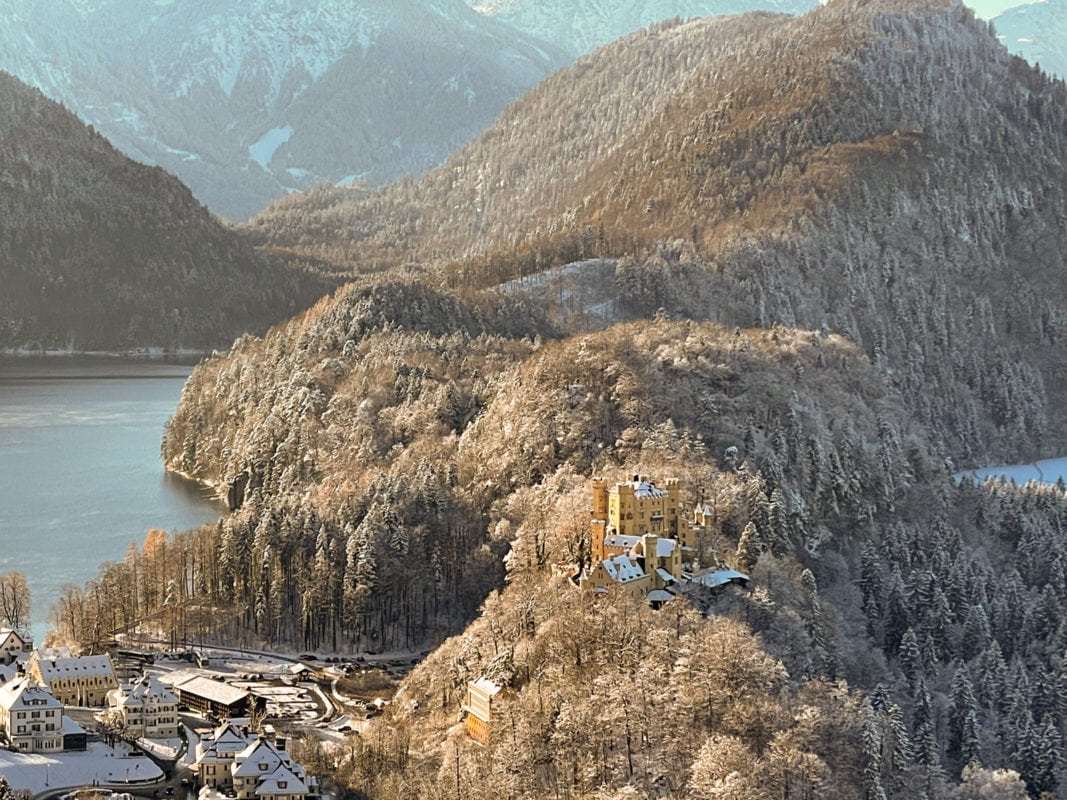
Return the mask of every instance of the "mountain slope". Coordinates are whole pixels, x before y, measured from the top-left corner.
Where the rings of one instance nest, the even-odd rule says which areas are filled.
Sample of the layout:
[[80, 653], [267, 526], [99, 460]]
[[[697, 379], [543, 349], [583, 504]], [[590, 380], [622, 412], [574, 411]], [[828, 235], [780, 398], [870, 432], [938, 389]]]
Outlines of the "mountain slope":
[[[258, 340], [248, 336], [195, 370], [164, 442], [167, 464], [243, 497], [240, 510], [219, 525], [173, 541], [169, 563], [140, 566], [160, 586], [194, 587], [188, 615], [161, 613], [159, 637], [186, 624], [221, 637], [291, 642], [323, 650], [414, 648], [479, 617], [426, 658], [379, 721], [313, 763], [366, 798], [832, 798], [844, 800], [1053, 796], [1063, 788], [1067, 503], [1062, 488], [957, 485], [948, 456], [980, 457], [1063, 445], [1063, 431], [1045, 432], [1062, 404], [1064, 153], [1065, 89], [1006, 53], [986, 27], [955, 3], [837, 0], [799, 20], [771, 15], [658, 27], [598, 52], [511, 109], [491, 132], [425, 179], [376, 192], [322, 190], [278, 204], [252, 228], [265, 243], [299, 252], [314, 247], [368, 266], [423, 260], [408, 271], [367, 276]], [[751, 592], [677, 597], [656, 613], [621, 591], [585, 595], [553, 567], [589, 557], [589, 478], [638, 473], [678, 477], [713, 522], [690, 556], [700, 566], [725, 562], [750, 572]], [[637, 320], [571, 336], [546, 323], [543, 267], [591, 252], [599, 256], [558, 271], [598, 276]], [[474, 746], [457, 723], [467, 683], [483, 675], [504, 684], [488, 746]], [[163, 606], [164, 592], [141, 580], [141, 600], [68, 634], [84, 640]], [[119, 596], [136, 582], [132, 563], [110, 566], [82, 598]]]
[[550, 0], [465, 0], [472, 8], [482, 14], [502, 20], [525, 32], [567, 48], [574, 53], [586, 53], [641, 28], [673, 18], [707, 17], [763, 10], [800, 15], [815, 5], [807, 0], [608, 0], [579, 0], [563, 3]]
[[111, 349], [140, 346], [217, 347], [247, 330], [259, 330], [310, 303], [327, 283], [298, 270], [288, 270], [256, 253], [206, 211], [180, 182], [162, 170], [137, 164], [115, 151], [105, 139], [55, 103], [5, 73], [0, 73], [0, 278], [0, 347], [27, 345]]
[[232, 218], [244, 218], [277, 196], [322, 180], [384, 182], [427, 169], [484, 128], [505, 105], [565, 61], [561, 51], [469, 10], [460, 0], [416, 0], [302, 3], [235, 0], [217, 3], [151, 3], [121, 0], [75, 6], [66, 0], [19, 0], [0, 9], [0, 66], [66, 104], [132, 157], [174, 171], [212, 210]]
[[1067, 77], [1067, 6], [1060, 0], [1043, 0], [1039, 2], [1013, 7], [998, 14], [992, 20], [999, 37], [1010, 51], [1024, 57], [1032, 64], [1039, 64], [1042, 70], [1061, 79]]
[[327, 253], [346, 264], [372, 266], [433, 257], [453, 285], [488, 286], [587, 256], [637, 258], [616, 273], [635, 314], [666, 311], [743, 326], [780, 324], [841, 332], [855, 341], [886, 371], [919, 418], [939, 432], [950, 455], [966, 460], [1047, 452], [1067, 443], [1062, 422], [1066, 384], [1056, 351], [1067, 312], [1059, 224], [1066, 212], [1067, 93], [1003, 50], [989, 30], [962, 6], [946, 3], [857, 6], [837, 1], [798, 18], [758, 14], [653, 27], [581, 59], [507, 110], [493, 128], [425, 178], [374, 193], [326, 189], [278, 202], [248, 226], [267, 246], [299, 252]]

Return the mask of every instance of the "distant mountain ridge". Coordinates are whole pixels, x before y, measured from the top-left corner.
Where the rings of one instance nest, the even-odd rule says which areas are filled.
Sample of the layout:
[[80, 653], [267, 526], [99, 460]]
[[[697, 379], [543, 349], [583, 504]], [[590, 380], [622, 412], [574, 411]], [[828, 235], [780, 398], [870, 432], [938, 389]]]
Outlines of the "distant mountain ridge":
[[258, 0], [145, 3], [133, 0], [75, 3], [63, 0], [16, 0], [0, 8], [0, 67], [39, 87], [107, 135], [123, 151], [141, 161], [160, 165], [180, 176], [200, 199], [221, 214], [238, 220], [263, 207], [272, 197], [325, 180], [382, 183], [430, 168], [488, 124], [508, 102], [568, 60], [562, 51], [470, 10], [459, 0], [371, 0], [364, 2], [325, 0], [312, 4]]
[[0, 71], [0, 281], [0, 348], [67, 348], [77, 350], [119, 350], [136, 347], [216, 349], [247, 331], [259, 331], [305, 307], [332, 284], [301, 269], [284, 267], [252, 249], [194, 199], [187, 188], [160, 168], [144, 166], [120, 154], [100, 135], [56, 103], [7, 74]]
[[569, 48], [576, 53], [585, 53], [646, 26], [676, 17], [684, 18], [715, 16], [762, 10], [800, 15], [816, 5], [815, 0], [573, 0], [567, 3], [556, 0], [465, 0], [471, 7], [478, 12], [504, 21], [528, 33]]
[[1067, 4], [1060, 0], [1039, 0], [1039, 2], [1013, 7], [992, 18], [992, 22], [1000, 39], [1009, 50], [1020, 55], [1032, 64], [1038, 64], [1045, 71], [1062, 79], [1067, 78]]

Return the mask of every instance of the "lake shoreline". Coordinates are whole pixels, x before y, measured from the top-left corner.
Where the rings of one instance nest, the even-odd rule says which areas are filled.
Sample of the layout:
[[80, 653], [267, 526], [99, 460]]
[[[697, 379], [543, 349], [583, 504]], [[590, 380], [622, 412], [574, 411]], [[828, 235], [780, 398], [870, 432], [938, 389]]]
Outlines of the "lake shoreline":
[[46, 630], [49, 612], [67, 584], [81, 585], [96, 576], [102, 564], [123, 559], [132, 543], [139, 547], [150, 529], [186, 531], [217, 521], [229, 512], [217, 489], [165, 469], [160, 457], [160, 441], [195, 362], [182, 364], [174, 354], [153, 358], [135, 358], [67, 353], [43, 357], [38, 353], [0, 356], [0, 573], [17, 570], [27, 576], [32, 595], [31, 624], [36, 635]]

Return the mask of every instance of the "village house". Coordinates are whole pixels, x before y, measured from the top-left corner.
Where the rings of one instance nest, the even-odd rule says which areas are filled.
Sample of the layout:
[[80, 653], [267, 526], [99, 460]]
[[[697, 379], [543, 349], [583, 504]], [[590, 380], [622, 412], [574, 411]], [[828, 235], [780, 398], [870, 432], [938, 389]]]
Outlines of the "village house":
[[243, 750], [235, 755], [231, 769], [233, 777], [233, 788], [239, 800], [250, 800], [254, 798], [268, 797], [274, 800], [299, 800], [318, 795], [317, 781], [313, 776], [309, 776], [301, 765], [293, 760], [285, 749], [261, 736], [251, 743]]
[[224, 792], [232, 791], [238, 798], [271, 798], [275, 800], [302, 800], [319, 796], [319, 791], [316, 778], [308, 775], [302, 765], [292, 759], [287, 750], [284, 741], [269, 737], [250, 735], [244, 726], [245, 720], [222, 724], [210, 734], [201, 737], [196, 748], [196, 760], [193, 765], [201, 786]]
[[27, 662], [26, 673], [40, 683], [46, 686], [51, 694], [64, 705], [98, 707], [106, 706], [108, 693], [119, 686], [110, 657], [106, 654], [89, 656], [74, 656], [68, 647], [55, 648], [40, 648], [32, 652]]
[[200, 784], [214, 789], [224, 790], [233, 789], [233, 777], [231, 769], [236, 754], [246, 749], [253, 739], [247, 735], [241, 720], [231, 720], [219, 726], [209, 735], [201, 736], [197, 743], [195, 751], [196, 760], [191, 768], [198, 774]]
[[64, 719], [63, 705], [43, 687], [27, 676], [7, 683], [0, 688], [0, 729], [4, 732], [11, 747], [25, 753], [54, 753], [63, 751]]
[[488, 744], [493, 716], [493, 703], [502, 690], [502, 686], [487, 678], [483, 677], [469, 683], [465, 701], [462, 707], [464, 714], [464, 723], [467, 733], [475, 740], [483, 744]]
[[0, 664], [9, 665], [21, 659], [25, 659], [33, 648], [32, 637], [27, 633], [8, 628], [0, 628]]
[[137, 738], [162, 739], [177, 737], [179, 733], [178, 700], [173, 690], [152, 676], [146, 676], [134, 684], [113, 689], [107, 696], [109, 707], [113, 715], [119, 720], [126, 731]]

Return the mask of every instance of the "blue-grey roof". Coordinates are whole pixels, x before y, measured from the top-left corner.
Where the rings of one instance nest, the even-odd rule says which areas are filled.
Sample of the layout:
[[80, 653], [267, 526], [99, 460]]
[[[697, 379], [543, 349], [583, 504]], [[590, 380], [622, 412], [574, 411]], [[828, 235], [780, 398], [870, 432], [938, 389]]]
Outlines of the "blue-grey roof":
[[748, 576], [734, 569], [726, 568], [727, 569], [714, 570], [690, 577], [691, 582], [700, 584], [710, 588], [715, 588], [737, 580], [746, 582], [750, 580]]

